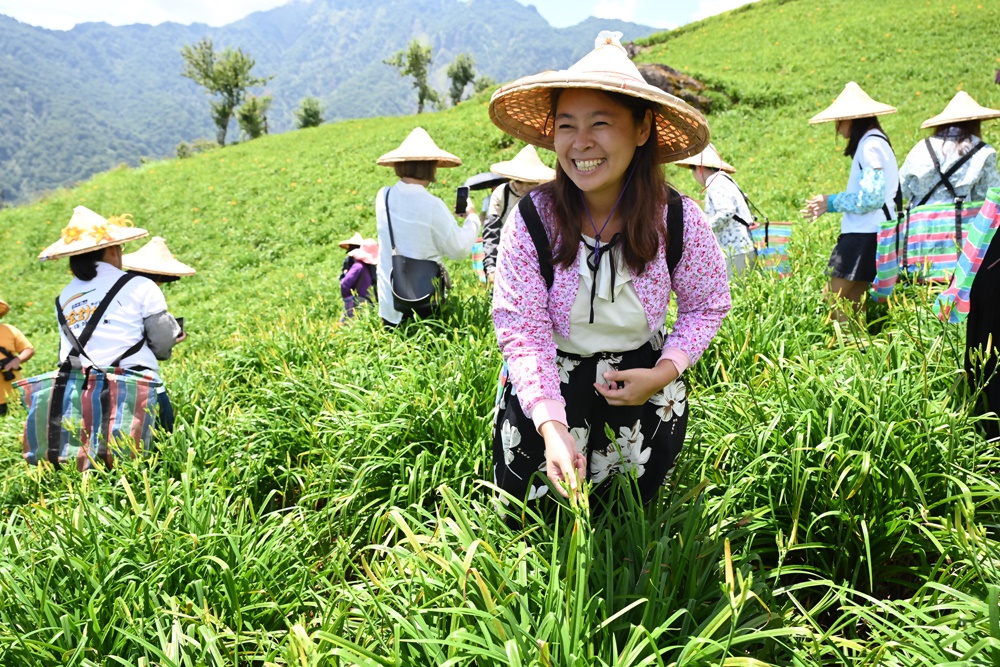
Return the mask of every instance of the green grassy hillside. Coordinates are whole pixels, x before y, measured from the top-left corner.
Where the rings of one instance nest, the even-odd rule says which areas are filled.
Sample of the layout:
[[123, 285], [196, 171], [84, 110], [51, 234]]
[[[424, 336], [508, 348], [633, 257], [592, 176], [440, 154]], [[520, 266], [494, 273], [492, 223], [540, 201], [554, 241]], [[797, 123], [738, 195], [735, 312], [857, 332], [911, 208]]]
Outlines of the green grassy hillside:
[[[30, 206], [0, 212], [0, 293], [14, 308], [7, 320], [26, 332], [39, 351], [29, 370], [47, 371], [57, 360], [52, 300], [69, 278], [66, 262], [37, 264], [37, 251], [55, 240], [78, 203], [106, 214], [130, 213], [200, 274], [165, 288], [173, 313], [185, 317], [189, 336], [163, 371], [179, 413], [177, 433], [162, 442], [154, 462], [132, 462], [89, 478], [24, 467], [19, 458], [19, 419], [0, 421], [0, 665], [298, 665], [969, 665], [993, 663], [1000, 645], [996, 527], [1000, 516], [996, 453], [976, 432], [959, 366], [964, 332], [934, 319], [927, 288], [905, 288], [888, 306], [870, 307], [868, 331], [856, 339], [825, 322], [822, 269], [839, 222], [834, 216], [796, 231], [791, 279], [756, 274], [734, 289], [734, 307], [710, 351], [687, 375], [692, 413], [686, 448], [660, 502], [642, 511], [623, 494], [624, 516], [591, 518], [580, 505], [520, 536], [503, 525], [480, 480], [489, 477], [489, 438], [497, 364], [488, 300], [467, 263], [452, 264], [457, 290], [442, 320], [404, 332], [384, 332], [371, 311], [340, 327], [338, 240], [355, 231], [374, 234], [373, 195], [394, 178], [373, 162], [419, 124], [466, 164], [441, 174], [431, 191], [450, 201], [455, 184], [519, 149], [490, 124], [483, 96], [441, 114], [346, 122], [263, 139], [187, 159], [110, 172]], [[1000, 13], [995, 3], [762, 2], [663, 36], [641, 58], [663, 61], [709, 80], [733, 101], [710, 119], [715, 141], [750, 193], [775, 219], [792, 217], [808, 194], [841, 189], [850, 163], [837, 152], [830, 128], [811, 128], [805, 121], [852, 77], [901, 112], [884, 123], [900, 155], [917, 139], [919, 121], [940, 110], [960, 83], [984, 104], [1000, 105], [1000, 90], [988, 87], [996, 64], [995, 28], [969, 31], [970, 19], [995, 27]], [[689, 174], [670, 170], [680, 187], [694, 192]], [[985, 133], [999, 144], [1000, 122]]]

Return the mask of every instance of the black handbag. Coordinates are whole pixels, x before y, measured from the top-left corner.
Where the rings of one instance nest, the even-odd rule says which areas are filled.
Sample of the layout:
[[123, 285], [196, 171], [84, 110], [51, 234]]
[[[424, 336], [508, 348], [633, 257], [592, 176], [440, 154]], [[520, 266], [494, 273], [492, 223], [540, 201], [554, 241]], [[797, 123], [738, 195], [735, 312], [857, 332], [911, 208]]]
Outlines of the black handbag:
[[405, 315], [411, 313], [424, 317], [431, 315], [444, 299], [446, 283], [441, 265], [434, 260], [416, 259], [397, 254], [389, 207], [389, 193], [392, 188], [386, 188], [385, 197], [385, 207], [392, 250], [390, 282], [394, 308]]

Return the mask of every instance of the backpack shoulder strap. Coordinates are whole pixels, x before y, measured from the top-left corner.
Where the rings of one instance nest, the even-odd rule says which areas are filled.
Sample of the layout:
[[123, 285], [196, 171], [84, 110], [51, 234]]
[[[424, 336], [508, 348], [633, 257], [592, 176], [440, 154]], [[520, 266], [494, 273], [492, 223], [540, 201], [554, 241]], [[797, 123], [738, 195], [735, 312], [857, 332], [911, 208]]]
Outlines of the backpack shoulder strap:
[[737, 214], [733, 216], [733, 219], [749, 229], [756, 220], [754, 215], [754, 211], [756, 208], [745, 193], [733, 179], [727, 173], [719, 171], [739, 192], [751, 213], [751, 220], [747, 221]]
[[[897, 183], [897, 190], [893, 198], [893, 200], [897, 214], [897, 221], [902, 214], [902, 196], [901, 183]], [[886, 142], [886, 143], [892, 151], [891, 143], [886, 135], [876, 130], [870, 136], [878, 138]], [[892, 221], [893, 217], [887, 204], [884, 203], [881, 210], [887, 221]], [[929, 143], [928, 148], [929, 151]]]
[[667, 210], [667, 226], [668, 242], [666, 252], [668, 270], [672, 278], [673, 274], [683, 255], [683, 241], [684, 231], [683, 204], [680, 194], [671, 187], [668, 191]]
[[101, 320], [114, 299], [124, 286], [131, 280], [140, 276], [130, 273], [126, 273], [115, 282], [102, 299], [100, 303], [91, 315], [79, 338], [73, 333], [63, 313], [63, 308], [58, 297], [55, 299], [57, 316], [60, 326], [71, 346], [69, 357], [85, 356], [94, 366], [98, 366], [86, 353], [85, 348]]
[[551, 289], [554, 281], [553, 259], [550, 242], [530, 193], [519, 200], [518, 207], [534, 245], [538, 256], [540, 272], [545, 282], [547, 289]]
[[506, 182], [499, 187], [503, 188], [501, 195], [501, 202], [502, 202], [499, 218], [502, 225], [508, 209], [509, 203], [509, 197], [511, 193], [509, 187], [509, 183]]
[[925, 146], [940, 177], [939, 181], [922, 199], [918, 204], [918, 207], [924, 205], [941, 184], [945, 186], [953, 197], [958, 198], [957, 194], [950, 181], [951, 177], [978, 152], [987, 144], [982, 141], [978, 142], [972, 149], [958, 160], [946, 171], [942, 173], [939, 159], [933, 149], [929, 137], [924, 140]]
[[390, 238], [392, 253], [394, 256], [396, 253], [394, 236], [391, 223], [391, 218], [389, 206], [389, 194], [391, 186], [385, 188], [385, 207], [387, 222]]

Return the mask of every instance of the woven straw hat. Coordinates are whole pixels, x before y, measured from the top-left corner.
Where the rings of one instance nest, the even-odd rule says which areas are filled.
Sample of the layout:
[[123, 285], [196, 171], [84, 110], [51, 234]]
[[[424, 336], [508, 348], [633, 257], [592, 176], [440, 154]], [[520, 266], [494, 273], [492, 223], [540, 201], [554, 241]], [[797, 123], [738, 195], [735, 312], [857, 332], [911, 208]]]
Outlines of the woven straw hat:
[[63, 229], [59, 240], [41, 252], [38, 257], [39, 261], [53, 260], [82, 254], [99, 249], [123, 244], [129, 241], [142, 238], [149, 234], [146, 230], [133, 227], [130, 215], [114, 216], [108, 219], [83, 206], [77, 206], [68, 225]]
[[736, 168], [724, 161], [711, 143], [701, 153], [675, 162], [676, 165], [695, 167], [699, 166], [717, 169], [731, 174], [736, 172]]
[[4, 300], [0, 299], [0, 318], [4, 317], [10, 310], [9, 304], [7, 304]]
[[363, 239], [359, 248], [352, 250], [347, 254], [351, 257], [367, 264], [374, 265], [378, 264], [379, 247], [377, 242], [373, 239]]
[[417, 126], [397, 148], [385, 154], [378, 158], [377, 162], [378, 166], [391, 166], [396, 163], [419, 161], [436, 161], [439, 168], [459, 167], [462, 163], [460, 158], [439, 148], [423, 128]]
[[988, 108], [980, 105], [966, 91], [960, 91], [952, 99], [941, 113], [923, 122], [920, 129], [922, 129], [974, 120], [986, 120], [1000, 118], [1000, 110]]
[[601, 31], [595, 42], [595, 49], [567, 70], [545, 72], [521, 78], [498, 89], [491, 98], [489, 112], [492, 122], [509, 135], [536, 146], [554, 150], [553, 130], [554, 120], [550, 103], [550, 91], [554, 89], [579, 88], [618, 93], [651, 101], [659, 105], [655, 117], [659, 143], [658, 162], [670, 162], [700, 152], [709, 141], [709, 125], [701, 113], [680, 99], [646, 82], [620, 43], [621, 32]]
[[346, 249], [351, 246], [360, 246], [364, 240], [360, 233], [356, 232], [353, 236], [348, 239], [344, 240], [339, 243], [339, 247]]
[[122, 260], [123, 269], [148, 274], [179, 277], [190, 276], [196, 273], [195, 269], [178, 261], [169, 250], [163, 238], [156, 235], [149, 242], [136, 252], [123, 255]]
[[813, 124], [883, 115], [895, 113], [896, 109], [892, 106], [875, 101], [868, 94], [864, 92], [858, 84], [852, 81], [847, 83], [843, 91], [829, 107], [810, 119], [808, 123]]
[[555, 170], [544, 164], [539, 158], [534, 146], [528, 145], [521, 149], [512, 160], [495, 163], [490, 167], [490, 171], [498, 175], [514, 180], [530, 183], [544, 183], [554, 180], [556, 176]]

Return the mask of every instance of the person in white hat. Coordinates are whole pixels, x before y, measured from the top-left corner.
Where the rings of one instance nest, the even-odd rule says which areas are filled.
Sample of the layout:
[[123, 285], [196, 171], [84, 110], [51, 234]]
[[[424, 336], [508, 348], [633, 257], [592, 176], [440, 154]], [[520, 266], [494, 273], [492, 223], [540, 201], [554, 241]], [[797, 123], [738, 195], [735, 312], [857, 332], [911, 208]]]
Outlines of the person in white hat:
[[369, 292], [373, 283], [372, 270], [377, 267], [379, 252], [378, 242], [373, 239], [361, 239], [358, 247], [351, 250], [348, 255], [354, 262], [340, 281], [341, 294], [344, 304], [344, 318], [352, 318], [357, 304], [370, 302]]
[[838, 320], [847, 321], [848, 315], [836, 302], [846, 298], [856, 312], [876, 275], [877, 235], [882, 221], [896, 220], [899, 177], [896, 159], [891, 143], [876, 117], [896, 112], [895, 107], [875, 101], [854, 82], [849, 82], [835, 101], [826, 109], [810, 119], [809, 124], [834, 122], [838, 134], [849, 141], [843, 155], [853, 158], [846, 192], [829, 195], [818, 195], [809, 199], [801, 213], [806, 221], [812, 222], [825, 213], [842, 213], [841, 232], [830, 258], [827, 269], [829, 280], [827, 291], [833, 301], [833, 314]]
[[[151, 280], [122, 271], [122, 244], [149, 235], [146, 230], [133, 227], [128, 215], [108, 219], [83, 206], [78, 206], [57, 241], [39, 254], [41, 261], [69, 258], [73, 279], [60, 294], [58, 315], [78, 339], [88, 329], [91, 333], [88, 340], [80, 340], [87, 355], [78, 357], [82, 366], [119, 367], [151, 373], [159, 380], [159, 361], [169, 359], [173, 348], [182, 332], [176, 320], [169, 314], [163, 291]], [[161, 428], [168, 430], [173, 425], [167, 421], [172, 414], [169, 399], [164, 391], [158, 420]], [[101, 322], [91, 323], [91, 316], [109, 293], [113, 299]], [[69, 356], [72, 344], [61, 326], [59, 361], [64, 362]]]
[[156, 236], [138, 251], [122, 255], [122, 267], [126, 272], [150, 279], [159, 285], [177, 281], [182, 277], [195, 275], [195, 269], [179, 261], [170, 251], [162, 237]]
[[534, 146], [529, 144], [520, 150], [512, 160], [495, 163], [490, 168], [491, 172], [511, 180], [494, 189], [490, 197], [487, 217], [482, 232], [484, 255], [483, 264], [488, 283], [492, 284], [496, 268], [496, 257], [502, 225], [508, 214], [522, 197], [538, 185], [554, 180], [556, 172], [541, 161]]
[[[7, 323], [0, 322], [0, 418], [8, 413], [8, 401], [16, 395], [11, 383], [21, 379], [21, 366], [33, 357], [34, 349], [30, 342], [19, 329]], [[10, 312], [10, 307], [4, 300], [0, 299], [0, 319]]]
[[703, 152], [695, 156], [679, 160], [675, 164], [689, 167], [695, 180], [704, 188], [704, 212], [726, 258], [727, 276], [729, 280], [752, 269], [755, 264], [757, 255], [750, 232], [750, 226], [754, 220], [746, 195], [731, 176], [736, 171], [734, 167], [723, 160], [713, 145], [709, 144]]
[[[701, 152], [710, 140], [706, 119], [689, 104], [645, 82], [620, 42], [621, 33], [600, 33], [592, 52], [566, 70], [525, 77], [503, 86], [491, 96], [490, 119], [510, 136], [557, 153], [557, 177], [523, 197], [504, 225], [497, 257], [492, 316], [509, 380], [501, 383], [493, 431], [493, 474], [495, 485], [513, 497], [534, 500], [548, 492], [545, 474], [563, 496], [577, 488], [581, 477], [595, 482], [595, 501], [605, 502], [612, 474], [633, 472], [643, 502], [653, 500], [683, 443], [688, 415], [686, 390], [679, 377], [707, 348], [731, 305], [724, 258], [699, 206], [669, 190], [660, 164]], [[671, 332], [665, 336], [665, 320], [672, 292], [676, 295], [678, 316]]]
[[934, 129], [933, 135], [918, 142], [908, 154], [900, 170], [900, 177], [903, 198], [913, 206], [953, 203], [957, 197], [965, 201], [984, 201], [987, 190], [1000, 186], [1000, 176], [997, 169], [997, 151], [982, 139], [981, 124], [983, 120], [1000, 118], [1000, 110], [980, 106], [966, 91], [959, 91], [940, 114], [924, 121], [920, 129]]
[[[393, 246], [389, 231], [390, 216], [397, 254], [406, 257], [440, 262], [445, 256], [456, 261], [468, 257], [479, 235], [481, 221], [470, 198], [465, 214], [456, 217], [464, 218], [464, 225], [457, 226], [450, 208], [440, 199], [429, 193], [426, 188], [436, 177], [436, 169], [461, 166], [461, 159], [439, 148], [423, 128], [416, 127], [398, 148], [383, 155], [377, 161], [377, 165], [393, 167], [399, 180], [395, 185], [379, 189], [375, 203], [380, 254], [377, 275], [377, 288], [380, 314], [386, 326], [399, 325], [405, 314], [395, 309], [391, 281]], [[447, 273], [441, 277], [447, 285]]]

